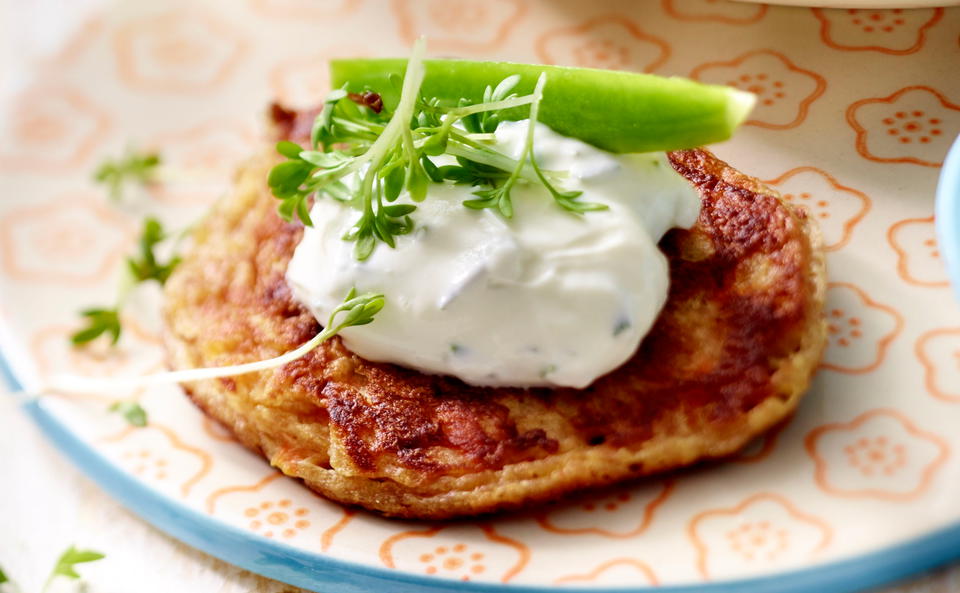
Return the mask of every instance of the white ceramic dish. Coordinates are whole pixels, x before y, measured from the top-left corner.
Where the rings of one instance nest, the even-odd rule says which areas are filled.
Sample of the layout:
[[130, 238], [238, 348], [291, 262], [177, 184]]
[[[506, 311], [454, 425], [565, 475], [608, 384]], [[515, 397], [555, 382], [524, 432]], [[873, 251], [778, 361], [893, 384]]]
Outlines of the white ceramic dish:
[[[150, 414], [150, 427], [134, 430], [106, 411], [103, 395], [33, 400], [26, 408], [77, 463], [123, 502], [184, 541], [241, 566], [309, 588], [339, 593], [362, 587], [406, 591], [574, 586], [596, 591], [660, 586], [675, 591], [848, 591], [924, 568], [960, 553], [960, 457], [960, 407], [960, 311], [951, 297], [932, 231], [933, 190], [942, 156], [960, 124], [960, 83], [953, 73], [960, 11], [936, 9], [866, 12], [807, 10], [689, 0], [631, 4], [477, 1], [271, 0], [122, 3], [103, 11], [43, 65], [2, 123], [0, 139], [0, 344], [14, 376], [29, 389], [40, 375], [60, 370], [100, 375], [160, 368], [158, 294], [145, 291], [129, 309], [127, 332], [119, 350], [71, 351], [65, 337], [77, 326], [76, 310], [112, 299], [116, 274], [144, 213], [158, 214], [173, 227], [187, 224], [228, 186], [231, 169], [256, 146], [262, 109], [272, 97], [308, 106], [326, 91], [325, 60], [336, 55], [402, 55], [416, 34], [426, 33], [436, 54], [628, 68], [734, 84], [760, 94], [759, 108], [734, 140], [715, 149], [743, 171], [767, 180], [820, 219], [829, 248], [831, 342], [811, 392], [793, 421], [727, 464], [645, 482], [588, 499], [516, 516], [438, 525], [383, 520], [318, 499], [294, 481], [280, 477], [195, 410], [175, 388], [136, 393]], [[159, 148], [178, 176], [149, 195], [115, 208], [90, 181], [91, 170], [103, 155], [116, 155], [129, 143]]]

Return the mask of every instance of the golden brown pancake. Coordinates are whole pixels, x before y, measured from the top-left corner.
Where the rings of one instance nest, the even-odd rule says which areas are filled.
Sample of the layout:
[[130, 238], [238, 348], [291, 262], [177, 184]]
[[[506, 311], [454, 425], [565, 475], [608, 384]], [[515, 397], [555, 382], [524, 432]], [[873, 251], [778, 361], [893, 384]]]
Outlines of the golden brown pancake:
[[[822, 315], [825, 275], [819, 232], [805, 211], [791, 207], [765, 186], [700, 149], [671, 152], [672, 165], [699, 190], [704, 206], [694, 229], [670, 231], [660, 243], [670, 262], [671, 287], [667, 305], [631, 360], [585, 389], [478, 388], [453, 379], [362, 359], [334, 338], [305, 357], [276, 370], [187, 385], [186, 390], [198, 407], [230, 429], [244, 445], [263, 454], [270, 463], [328, 498], [398, 517], [438, 519], [519, 508], [580, 491], [731, 454], [790, 414], [808, 386], [826, 339]], [[302, 226], [280, 220], [265, 178], [276, 158], [270, 150], [240, 168], [233, 192], [215, 206], [194, 234], [193, 248], [166, 285], [166, 340], [172, 366], [177, 369], [235, 364], [274, 357], [301, 345], [321, 328], [310, 313], [293, 300], [284, 277], [287, 264], [301, 236]], [[281, 133], [298, 135], [292, 126], [280, 121]]]

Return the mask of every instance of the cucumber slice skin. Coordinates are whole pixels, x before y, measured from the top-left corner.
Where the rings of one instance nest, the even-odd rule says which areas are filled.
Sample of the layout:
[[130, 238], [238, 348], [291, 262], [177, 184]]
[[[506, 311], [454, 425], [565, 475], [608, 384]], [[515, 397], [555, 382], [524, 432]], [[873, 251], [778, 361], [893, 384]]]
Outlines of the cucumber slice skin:
[[[751, 95], [724, 86], [703, 84], [687, 79], [617, 71], [504, 62], [479, 62], [463, 60], [425, 60], [426, 74], [421, 91], [422, 96], [456, 99], [462, 96], [480, 103], [486, 85], [494, 86], [505, 77], [516, 74], [521, 78], [514, 92], [529, 94], [541, 72], [546, 72], [548, 77], [538, 119], [563, 135], [577, 138], [610, 152], [623, 153], [658, 151], [691, 148], [728, 139], [746, 116], [752, 104]], [[380, 93], [389, 108], [397, 104], [399, 93], [389, 81], [390, 74], [403, 76], [406, 59], [337, 59], [330, 62], [332, 88], [338, 88], [346, 84], [349, 92], [360, 92], [368, 88]], [[529, 109], [523, 106], [504, 112], [505, 119], [525, 119]]]

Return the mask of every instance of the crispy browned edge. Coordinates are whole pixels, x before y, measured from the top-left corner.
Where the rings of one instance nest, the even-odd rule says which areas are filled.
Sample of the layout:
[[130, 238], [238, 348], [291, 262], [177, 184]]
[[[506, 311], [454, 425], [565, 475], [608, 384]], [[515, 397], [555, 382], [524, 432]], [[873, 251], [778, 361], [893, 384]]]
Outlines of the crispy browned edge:
[[[738, 189], [777, 198], [807, 239], [810, 255], [804, 275], [810, 281], [801, 336], [795, 352], [779, 360], [772, 376], [774, 393], [735, 417], [710, 419], [678, 417], [658, 420], [648, 439], [631, 443], [608, 442], [599, 446], [561, 442], [558, 452], [543, 452], [535, 459], [518, 461], [496, 468], [478, 466], [449, 476], [424, 471], [428, 479], [418, 479], [416, 469], [381, 467], [373, 471], [360, 471], [329, 432], [329, 417], [293, 403], [292, 409], [284, 409], [284, 391], [292, 388], [291, 373], [272, 372], [226, 380], [194, 383], [184, 389], [202, 410], [228, 427], [247, 448], [260, 453], [286, 474], [302, 479], [310, 488], [334, 500], [371, 509], [390, 516], [425, 519], [439, 519], [522, 508], [581, 490], [666, 471], [704, 459], [726, 457], [789, 415], [808, 386], [825, 344], [825, 325], [822, 316], [826, 277], [820, 233], [809, 217], [780, 200], [778, 195], [755, 179], [738, 172], [704, 150], [672, 152], [672, 159]], [[313, 357], [301, 361], [299, 374], [308, 366], [334, 383], [342, 372], [350, 374], [356, 358], [335, 339]], [[174, 329], [165, 336], [173, 368], [187, 368], [210, 362], [210, 356], [199, 356], [195, 347]], [[238, 175], [238, 193], [263, 194], [263, 179], [274, 157], [260, 156]], [[280, 340], [294, 345], [306, 337], [301, 330]], [[263, 356], [279, 354], [275, 346], [253, 348]], [[234, 362], [227, 352], [222, 362]], [[167, 311], [168, 320], [177, 314]], [[216, 268], [204, 272], [216, 275]]]

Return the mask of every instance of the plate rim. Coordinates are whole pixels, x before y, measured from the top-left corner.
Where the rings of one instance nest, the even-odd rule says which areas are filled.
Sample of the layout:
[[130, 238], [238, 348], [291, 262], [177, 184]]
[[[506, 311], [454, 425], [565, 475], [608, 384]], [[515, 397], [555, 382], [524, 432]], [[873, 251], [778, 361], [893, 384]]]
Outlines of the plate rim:
[[[391, 593], [551, 593], [561, 588], [556, 586], [467, 582], [440, 577], [426, 577], [309, 552], [256, 535], [240, 528], [221, 522], [153, 489], [126, 473], [73, 432], [44, 407], [42, 397], [31, 397], [22, 402], [21, 408], [37, 425], [49, 441], [83, 473], [115, 500], [154, 527], [189, 546], [241, 568], [300, 588], [327, 593], [353, 593], [390, 587]], [[803, 568], [748, 578], [682, 585], [594, 587], [577, 587], [571, 589], [596, 593], [787, 593], [850, 593], [890, 583], [960, 558], [960, 521], [906, 541], [861, 555]], [[0, 382], [7, 385], [13, 397], [24, 396], [23, 385], [8, 361], [0, 344]]]

